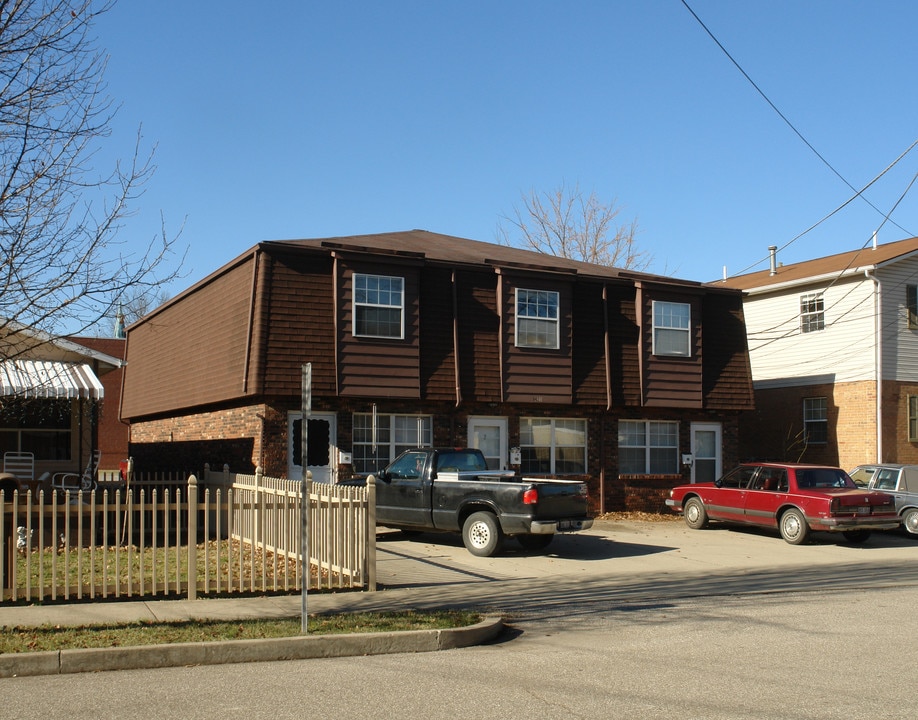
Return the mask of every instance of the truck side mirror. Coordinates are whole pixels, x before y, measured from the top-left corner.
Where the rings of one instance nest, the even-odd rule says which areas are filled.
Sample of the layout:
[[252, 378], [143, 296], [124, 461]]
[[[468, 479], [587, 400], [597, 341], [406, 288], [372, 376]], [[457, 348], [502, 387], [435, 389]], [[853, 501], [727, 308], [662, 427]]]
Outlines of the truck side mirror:
[[376, 474], [376, 479], [381, 481], [388, 482], [390, 481], [389, 473], [384, 469], [380, 469]]

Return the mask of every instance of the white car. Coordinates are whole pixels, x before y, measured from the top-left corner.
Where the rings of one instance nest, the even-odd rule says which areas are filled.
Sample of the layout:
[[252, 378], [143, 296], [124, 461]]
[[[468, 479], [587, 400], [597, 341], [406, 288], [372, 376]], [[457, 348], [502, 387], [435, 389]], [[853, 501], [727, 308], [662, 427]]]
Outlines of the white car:
[[895, 497], [896, 509], [908, 534], [918, 536], [918, 465], [886, 463], [882, 464], [867, 464], [859, 466], [848, 473], [859, 486], [884, 492]]

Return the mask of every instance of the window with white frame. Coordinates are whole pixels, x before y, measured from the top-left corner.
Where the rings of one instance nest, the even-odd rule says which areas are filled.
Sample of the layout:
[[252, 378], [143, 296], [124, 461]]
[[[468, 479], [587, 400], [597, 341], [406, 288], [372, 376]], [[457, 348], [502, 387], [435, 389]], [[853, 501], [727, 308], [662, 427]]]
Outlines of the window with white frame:
[[518, 288], [516, 292], [516, 347], [559, 349], [559, 293], [554, 291], [534, 290]]
[[375, 438], [373, 413], [353, 413], [353, 427], [352, 454], [353, 468], [356, 473], [373, 473], [384, 467], [402, 452], [409, 449], [419, 447], [428, 447], [432, 445], [432, 418], [428, 415], [377, 414], [375, 422]]
[[918, 395], [908, 395], [908, 424], [909, 442], [918, 442]]
[[822, 330], [825, 328], [824, 305], [823, 293], [809, 293], [800, 296], [801, 333], [808, 333]]
[[827, 398], [823, 397], [803, 398], [804, 430], [807, 444], [827, 444], [828, 438]]
[[910, 284], [906, 286], [906, 303], [907, 325], [908, 329], [918, 329], [918, 285]]
[[404, 278], [388, 276], [353, 273], [353, 335], [361, 337], [393, 338], [400, 339], [404, 337]]
[[520, 427], [521, 472], [531, 474], [585, 474], [587, 470], [587, 421], [582, 419], [528, 418], [520, 418]]
[[675, 474], [680, 471], [679, 456], [679, 423], [674, 421], [622, 420], [618, 425], [619, 474]]
[[675, 356], [686, 357], [690, 356], [690, 340], [691, 308], [688, 303], [653, 301], [652, 305], [653, 325], [652, 354], [662, 356]]

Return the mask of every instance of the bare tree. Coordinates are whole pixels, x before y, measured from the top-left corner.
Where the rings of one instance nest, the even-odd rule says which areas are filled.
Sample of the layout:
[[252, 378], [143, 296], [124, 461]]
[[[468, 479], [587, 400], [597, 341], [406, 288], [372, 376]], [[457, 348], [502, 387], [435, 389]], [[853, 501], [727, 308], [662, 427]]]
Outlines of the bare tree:
[[616, 224], [620, 210], [615, 201], [604, 203], [592, 192], [586, 196], [577, 185], [571, 191], [562, 184], [558, 189], [541, 193], [534, 190], [521, 195], [521, 204], [514, 208], [512, 216], [502, 218], [498, 225], [498, 240], [504, 244], [520, 247], [549, 255], [609, 266], [640, 271], [646, 269], [653, 258], [636, 244], [637, 222], [633, 220], [626, 224]]
[[113, 311], [128, 291], [141, 294], [176, 279], [182, 261], [171, 262], [177, 238], [168, 239], [165, 230], [134, 247], [118, 236], [123, 220], [153, 174], [152, 151], [143, 158], [139, 132], [130, 160], [100, 174], [93, 168], [102, 140], [109, 136], [116, 108], [105, 94], [104, 73], [108, 59], [97, 47], [92, 31], [95, 18], [111, 9], [115, 0], [0, 0], [0, 251], [0, 328], [22, 326], [51, 336], [80, 333]]

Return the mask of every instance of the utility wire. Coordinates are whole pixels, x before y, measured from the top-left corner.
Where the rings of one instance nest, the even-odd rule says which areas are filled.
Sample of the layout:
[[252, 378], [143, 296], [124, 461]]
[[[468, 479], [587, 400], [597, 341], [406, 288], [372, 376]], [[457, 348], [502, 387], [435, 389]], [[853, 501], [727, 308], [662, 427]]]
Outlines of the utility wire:
[[[762, 90], [726, 49], [690, 6], [686, 0], [680, 0], [685, 7], [709, 36], [758, 93], [797, 136], [843, 183], [856, 193], [855, 197], [860, 197], [872, 208], [883, 216], [883, 212], [878, 208], [867, 198], [860, 194], [864, 191], [858, 191], [803, 135], [779, 109]], [[889, 221], [908, 235], [914, 235], [893, 221]]]

